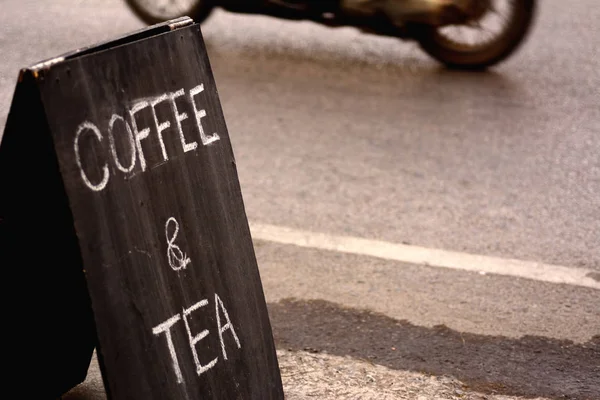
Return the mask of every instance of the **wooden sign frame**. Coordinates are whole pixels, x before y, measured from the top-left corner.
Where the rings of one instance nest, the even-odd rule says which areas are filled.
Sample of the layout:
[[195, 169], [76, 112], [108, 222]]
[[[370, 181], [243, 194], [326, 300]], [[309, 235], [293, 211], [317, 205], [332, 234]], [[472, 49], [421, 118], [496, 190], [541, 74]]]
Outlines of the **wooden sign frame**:
[[[12, 378], [38, 382], [30, 394], [39, 398], [54, 398], [84, 379], [94, 346], [97, 351], [108, 399], [283, 399], [283, 391], [269, 319], [245, 211], [231, 144], [199, 25], [184, 17], [32, 66], [21, 71], [0, 149], [0, 260], [8, 271], [8, 281], [19, 285], [21, 313], [14, 313], [13, 326], [14, 363], [21, 366]], [[39, 378], [22, 373], [30, 364], [41, 360]]]

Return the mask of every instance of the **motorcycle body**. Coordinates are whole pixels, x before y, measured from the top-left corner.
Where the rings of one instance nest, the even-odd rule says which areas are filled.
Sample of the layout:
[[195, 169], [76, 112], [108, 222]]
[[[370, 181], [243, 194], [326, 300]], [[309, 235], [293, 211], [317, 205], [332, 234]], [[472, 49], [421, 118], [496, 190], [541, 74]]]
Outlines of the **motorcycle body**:
[[332, 27], [352, 26], [371, 34], [390, 36], [405, 40], [415, 40], [425, 52], [449, 68], [466, 69], [484, 69], [504, 61], [516, 51], [525, 40], [534, 22], [537, 0], [125, 0], [134, 13], [146, 23], [153, 24], [187, 15], [201, 24], [208, 17], [213, 9], [217, 7], [236, 13], [259, 14], [293, 20], [308, 20]]

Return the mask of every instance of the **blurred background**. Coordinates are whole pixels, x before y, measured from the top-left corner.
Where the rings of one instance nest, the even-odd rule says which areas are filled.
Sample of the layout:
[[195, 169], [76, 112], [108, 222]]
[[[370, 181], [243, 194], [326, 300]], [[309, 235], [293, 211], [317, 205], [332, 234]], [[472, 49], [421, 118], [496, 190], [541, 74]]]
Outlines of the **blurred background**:
[[[460, 72], [445, 69], [413, 43], [361, 33], [352, 28], [327, 28], [311, 22], [293, 22], [262, 16], [238, 15], [217, 9], [202, 26], [234, 150], [248, 217], [255, 232], [256, 251], [282, 365], [291, 372], [283, 377], [289, 394], [301, 397], [311, 390], [294, 381], [294, 372], [320, 355], [320, 369], [340, 368], [367, 360], [360, 368], [385, 367], [376, 383], [357, 377], [356, 386], [365, 389], [385, 380], [409, 387], [405, 372], [424, 374], [420, 391], [439, 386], [439, 394], [423, 394], [424, 398], [502, 398], [484, 396], [522, 396], [549, 399], [600, 399], [600, 11], [597, 0], [543, 0], [529, 38], [514, 56], [486, 72]], [[42, 60], [144, 27], [122, 0], [3, 0], [0, 6], [0, 133], [4, 127], [19, 69]], [[458, 256], [451, 269], [399, 260], [353, 254], [283, 243], [276, 238], [280, 229], [291, 229], [308, 236], [320, 233], [323, 242], [340, 236], [407, 245]], [[498, 273], [469, 271], [470, 255], [490, 256], [500, 265]], [[556, 265], [573, 283], [549, 283], [543, 276]], [[318, 381], [336, 389], [335, 377]], [[332, 397], [320, 392], [322, 398], [344, 398], [341, 391]], [[371, 398], [383, 398], [376, 387]]]

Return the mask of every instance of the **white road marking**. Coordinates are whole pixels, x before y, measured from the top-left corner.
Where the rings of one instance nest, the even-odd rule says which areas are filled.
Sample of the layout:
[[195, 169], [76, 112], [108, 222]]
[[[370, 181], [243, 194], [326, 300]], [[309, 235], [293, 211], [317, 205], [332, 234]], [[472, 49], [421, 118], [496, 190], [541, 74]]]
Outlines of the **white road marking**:
[[537, 262], [526, 261], [449, 251], [354, 237], [332, 235], [258, 223], [249, 223], [253, 239], [317, 249], [368, 256], [414, 264], [477, 272], [483, 274], [494, 274], [524, 278], [539, 281], [587, 287], [600, 290], [600, 283], [588, 276], [595, 271], [588, 269], [546, 264]]

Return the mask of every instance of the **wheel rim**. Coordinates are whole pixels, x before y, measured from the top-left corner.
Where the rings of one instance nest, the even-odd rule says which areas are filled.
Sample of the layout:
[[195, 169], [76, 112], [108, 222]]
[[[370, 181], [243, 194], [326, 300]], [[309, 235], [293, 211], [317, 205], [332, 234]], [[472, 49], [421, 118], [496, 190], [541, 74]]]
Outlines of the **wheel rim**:
[[191, 12], [201, 0], [138, 0], [138, 4], [149, 14], [153, 17], [157, 19], [167, 20], [176, 18], [190, 14]]
[[489, 7], [480, 18], [472, 20], [465, 24], [444, 26], [437, 30], [438, 40], [445, 42], [446, 46], [461, 51], [476, 51], [484, 49], [502, 39], [508, 31], [515, 12], [516, 5], [516, 0], [489, 0]]

